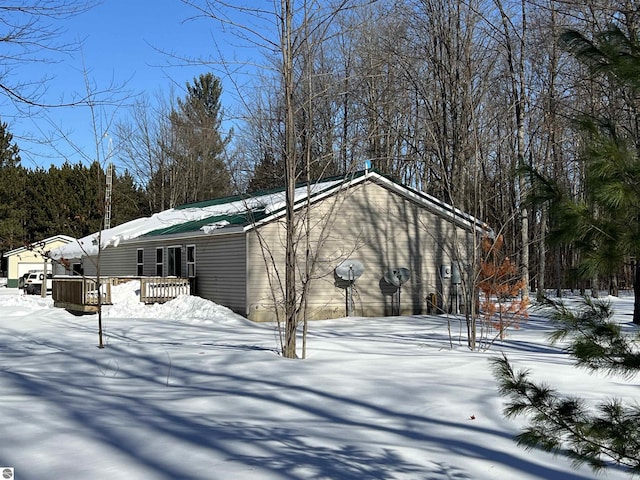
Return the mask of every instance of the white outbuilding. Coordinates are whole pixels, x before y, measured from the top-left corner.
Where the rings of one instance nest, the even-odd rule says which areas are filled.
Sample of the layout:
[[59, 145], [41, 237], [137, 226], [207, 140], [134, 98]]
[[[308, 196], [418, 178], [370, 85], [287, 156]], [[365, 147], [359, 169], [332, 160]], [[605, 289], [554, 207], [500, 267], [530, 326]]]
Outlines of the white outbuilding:
[[19, 278], [30, 271], [52, 271], [51, 260], [46, 256], [46, 252], [58, 248], [75, 240], [73, 237], [62, 235], [57, 235], [7, 252], [3, 255], [7, 260], [7, 287], [16, 288], [19, 286]]

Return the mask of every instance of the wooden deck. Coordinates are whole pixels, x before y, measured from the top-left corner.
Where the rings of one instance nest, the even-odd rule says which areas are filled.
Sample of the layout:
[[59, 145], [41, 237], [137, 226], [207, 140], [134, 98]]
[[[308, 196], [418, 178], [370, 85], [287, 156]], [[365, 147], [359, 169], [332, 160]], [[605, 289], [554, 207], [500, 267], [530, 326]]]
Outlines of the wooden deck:
[[97, 278], [73, 276], [66, 276], [64, 277], [54, 277], [52, 285], [52, 296], [55, 307], [64, 308], [71, 311], [88, 312], [98, 312], [99, 299], [102, 305], [106, 305], [111, 304], [111, 284], [106, 278], [101, 280], [101, 300], [98, 296]]
[[[175, 298], [180, 295], [190, 295], [189, 279], [173, 277], [101, 277], [101, 305], [112, 305], [111, 286], [134, 280], [140, 280], [140, 301], [145, 304], [164, 303]], [[98, 291], [96, 277], [66, 276], [56, 276], [53, 280], [52, 297], [54, 301], [54, 306], [77, 312], [90, 313], [98, 311]]]

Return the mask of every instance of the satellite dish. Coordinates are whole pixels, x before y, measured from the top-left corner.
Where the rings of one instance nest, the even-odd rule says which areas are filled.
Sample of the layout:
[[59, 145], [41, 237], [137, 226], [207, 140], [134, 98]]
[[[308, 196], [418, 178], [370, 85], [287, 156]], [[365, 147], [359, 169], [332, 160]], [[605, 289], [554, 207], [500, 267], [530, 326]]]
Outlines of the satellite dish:
[[393, 268], [384, 273], [384, 280], [388, 283], [397, 287], [400, 287], [404, 283], [409, 280], [411, 273], [409, 269], [405, 268]]
[[400, 315], [401, 308], [400, 293], [401, 289], [401, 285], [409, 280], [411, 273], [409, 269], [405, 268], [391, 268], [385, 272], [383, 279], [389, 284], [397, 287], [397, 288], [393, 295], [396, 298], [394, 302], [396, 305], [394, 309], [396, 315]]
[[340, 286], [345, 289], [346, 311], [347, 316], [351, 316], [354, 308], [353, 301], [353, 292], [355, 280], [363, 274], [364, 270], [364, 266], [359, 260], [347, 259], [338, 265], [335, 269], [335, 275], [342, 280], [346, 281], [346, 283]]
[[362, 263], [358, 260], [347, 259], [338, 265], [335, 269], [335, 273], [340, 279], [350, 281], [354, 281], [362, 275], [364, 271], [364, 267]]

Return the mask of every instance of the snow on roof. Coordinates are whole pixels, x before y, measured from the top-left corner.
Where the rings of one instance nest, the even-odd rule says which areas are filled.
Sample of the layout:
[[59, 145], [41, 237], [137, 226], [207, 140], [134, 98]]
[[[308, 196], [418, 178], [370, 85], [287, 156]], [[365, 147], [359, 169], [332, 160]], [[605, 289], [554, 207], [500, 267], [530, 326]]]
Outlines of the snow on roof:
[[[283, 188], [255, 194], [220, 198], [208, 201], [185, 205], [160, 212], [147, 217], [139, 218], [111, 228], [94, 233], [51, 251], [52, 258], [59, 259], [64, 258], [69, 259], [98, 254], [98, 238], [101, 232], [101, 247], [118, 246], [120, 242], [137, 238], [148, 233], [191, 222], [196, 222], [211, 218], [211, 224], [202, 225], [200, 229], [205, 233], [221, 227], [219, 220], [213, 220], [217, 217], [243, 214], [251, 210], [264, 209], [265, 213], [271, 213], [282, 208], [285, 203], [286, 194]], [[310, 186], [312, 194], [317, 193], [342, 183], [345, 179], [341, 178], [316, 183]], [[307, 193], [307, 185], [296, 188], [295, 193], [296, 201], [306, 197]]]
[[76, 240], [73, 237], [65, 235], [60, 234], [45, 239], [40, 241], [33, 242], [28, 246], [24, 246], [5, 252], [4, 255], [6, 257], [29, 250], [31, 248], [35, 248], [39, 251], [45, 250], [48, 244], [57, 241], [68, 242], [72, 242]]
[[[123, 241], [135, 239], [144, 235], [165, 235], [175, 233], [196, 232], [201, 231], [205, 234], [210, 234], [217, 230], [236, 225], [245, 225], [253, 221], [255, 225], [271, 220], [282, 214], [285, 206], [286, 191], [282, 188], [245, 195], [226, 197], [184, 205], [157, 213], [149, 217], [140, 218], [90, 235], [51, 251], [51, 256], [55, 259], [71, 259], [98, 254], [98, 237], [101, 232], [101, 247], [116, 246]], [[298, 203], [307, 197], [308, 187], [313, 198], [320, 198], [333, 193], [347, 184], [354, 184], [370, 178], [376, 182], [409, 198], [455, 222], [478, 232], [492, 234], [492, 230], [485, 224], [476, 218], [458, 209], [427, 194], [400, 184], [372, 170], [365, 170], [350, 175], [326, 179], [313, 184], [309, 187], [305, 184], [298, 186], [295, 191], [295, 202]]]

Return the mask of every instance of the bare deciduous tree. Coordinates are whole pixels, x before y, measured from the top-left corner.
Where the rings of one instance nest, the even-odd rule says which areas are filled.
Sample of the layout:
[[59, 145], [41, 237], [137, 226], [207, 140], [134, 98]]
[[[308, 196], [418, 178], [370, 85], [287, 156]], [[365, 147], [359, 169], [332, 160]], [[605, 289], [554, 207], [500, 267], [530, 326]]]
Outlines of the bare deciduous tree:
[[[0, 6], [0, 20], [3, 26], [3, 30], [0, 42], [3, 46], [2, 60], [3, 70], [0, 76], [0, 89], [13, 103], [40, 107], [55, 106], [42, 101], [47, 79], [14, 80], [13, 70], [26, 63], [51, 63], [55, 54], [68, 53], [79, 49], [79, 45], [75, 43], [67, 43], [60, 40], [63, 32], [60, 21], [87, 11], [94, 2], [90, 1], [56, 0], [32, 0], [25, 2], [19, 1], [7, 2]], [[72, 103], [78, 104], [82, 101]]]

